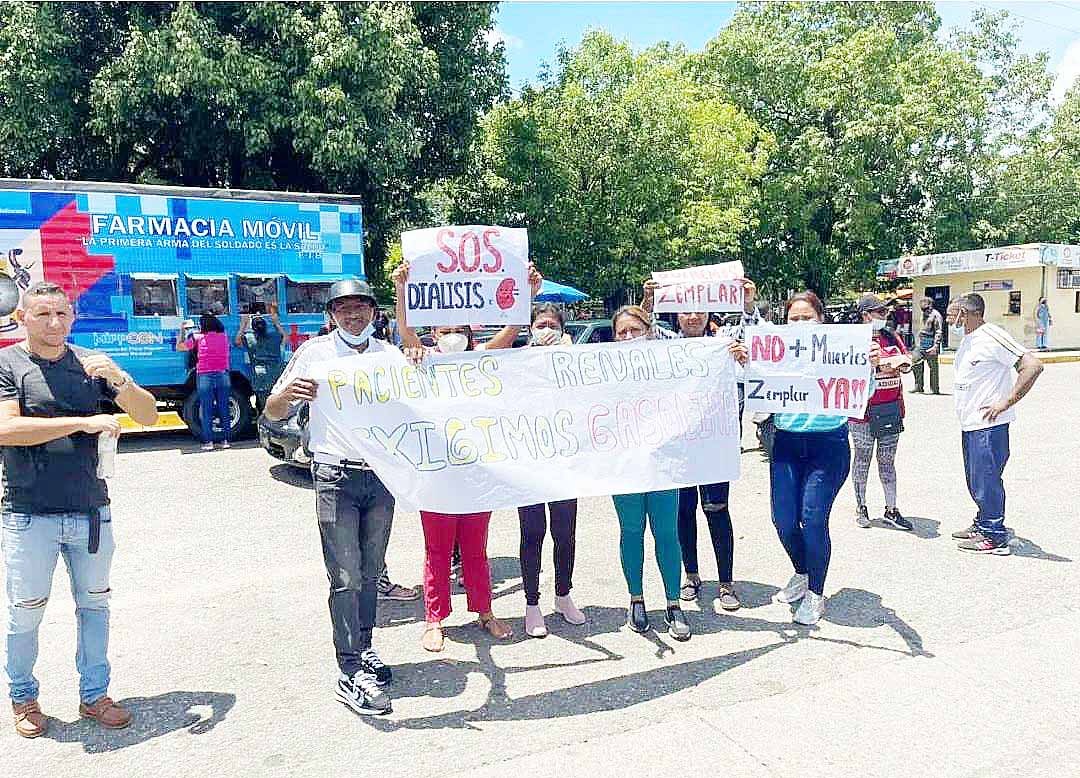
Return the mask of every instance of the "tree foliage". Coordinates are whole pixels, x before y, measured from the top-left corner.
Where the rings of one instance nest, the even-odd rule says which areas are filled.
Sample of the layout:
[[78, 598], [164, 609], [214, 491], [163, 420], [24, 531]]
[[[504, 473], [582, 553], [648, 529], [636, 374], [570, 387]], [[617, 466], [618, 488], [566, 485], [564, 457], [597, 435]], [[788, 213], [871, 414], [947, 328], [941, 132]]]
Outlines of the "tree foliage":
[[356, 193], [364, 196], [370, 259], [380, 260], [387, 235], [424, 214], [423, 190], [436, 181], [460, 172], [477, 117], [504, 93], [505, 81], [502, 47], [489, 45], [483, 35], [492, 28], [494, 5], [489, 3], [313, 3], [6, 3], [0, 6], [0, 175]]
[[511, 100], [506, 93], [503, 51], [486, 41], [495, 21], [491, 3], [11, 3], [0, 4], [0, 175], [357, 193], [364, 196], [370, 270], [375, 274], [401, 229], [448, 221], [492, 222], [529, 227], [532, 253], [547, 275], [616, 299], [654, 269], [739, 258], [772, 297], [805, 285], [827, 295], [871, 283], [878, 262], [909, 252], [943, 251], [1027, 241], [1079, 242], [1080, 90], [1051, 106], [1047, 55], [1023, 56], [1007, 13], [979, 10], [968, 27], [945, 41], [932, 3], [746, 2], [701, 53], [662, 43], [642, 52], [599, 31], [557, 54], [553, 68]]
[[980, 205], [994, 185], [993, 165], [1048, 93], [1045, 59], [1019, 57], [1001, 16], [979, 15], [975, 29], [948, 44], [938, 38], [939, 18], [928, 3], [756, 3], [745, 5], [708, 46], [697, 67], [701, 82], [742, 108], [778, 139], [764, 182], [757, 229], [744, 235], [747, 264], [776, 290], [805, 285], [828, 295], [845, 285], [871, 282], [878, 262], [911, 251], [965, 248], [982, 235]]
[[686, 54], [681, 48], [661, 46], [639, 53], [603, 32], [588, 34], [577, 49], [561, 51], [557, 73], [539, 87], [527, 89], [519, 98], [498, 106], [483, 121], [469, 174], [451, 187], [451, 218], [528, 226], [531, 254], [549, 275], [573, 281], [597, 293], [609, 294], [639, 283], [652, 270], [735, 257], [740, 235], [753, 219], [753, 185], [760, 176], [773, 145], [773, 139], [738, 109], [722, 100], [703, 95], [685, 70]]
[[[931, 3], [768, 3], [743, 3], [729, 24], [697, 55], [664, 45], [639, 54], [599, 33], [559, 57], [553, 76], [492, 112], [482, 123], [472, 170], [453, 190], [458, 215], [499, 219], [530, 226], [536, 256], [549, 272], [598, 292], [634, 282], [651, 269], [737, 255], [772, 296], [807, 286], [825, 295], [871, 284], [879, 261], [910, 252], [962, 249], [1021, 233], [1032, 235], [1009, 190], [1019, 164], [1035, 178], [1048, 144], [1071, 133], [1060, 123], [1047, 135], [1050, 81], [1045, 55], [1021, 56], [1006, 14], [977, 12], [971, 27], [946, 42], [939, 34], [940, 21]], [[1072, 173], [1067, 163], [1056, 168], [1064, 180]]]

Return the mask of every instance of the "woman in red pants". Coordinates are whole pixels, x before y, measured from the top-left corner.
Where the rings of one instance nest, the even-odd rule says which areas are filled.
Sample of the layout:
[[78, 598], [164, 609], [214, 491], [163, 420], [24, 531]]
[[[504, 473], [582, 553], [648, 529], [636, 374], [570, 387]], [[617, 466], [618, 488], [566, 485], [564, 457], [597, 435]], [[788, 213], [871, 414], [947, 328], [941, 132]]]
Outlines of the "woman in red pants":
[[[478, 614], [479, 624], [496, 639], [505, 640], [513, 636], [513, 631], [508, 625], [495, 617], [491, 610], [492, 596], [490, 573], [486, 550], [491, 511], [463, 514], [449, 514], [420, 510], [425, 543], [424, 601], [426, 626], [421, 643], [427, 651], [438, 652], [445, 646], [442, 622], [451, 613], [450, 570], [455, 541], [460, 549], [462, 572], [469, 610]], [[397, 318], [402, 339], [402, 347], [407, 357], [416, 364], [431, 354], [510, 347], [520, 328], [514, 326], [504, 327], [488, 344], [476, 345], [471, 328], [464, 326], [433, 328], [436, 344], [433, 348], [424, 347], [414, 329], [408, 325], [404, 303], [408, 273], [408, 263], [402, 263], [393, 275], [397, 293]], [[530, 284], [535, 295], [543, 277], [530, 266]]]

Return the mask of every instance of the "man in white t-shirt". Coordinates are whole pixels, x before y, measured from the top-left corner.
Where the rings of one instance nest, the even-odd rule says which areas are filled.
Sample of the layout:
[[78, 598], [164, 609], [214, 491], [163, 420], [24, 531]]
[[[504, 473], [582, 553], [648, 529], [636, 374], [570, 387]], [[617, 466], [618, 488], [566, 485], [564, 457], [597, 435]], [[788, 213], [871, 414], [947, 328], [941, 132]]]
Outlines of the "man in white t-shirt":
[[967, 484], [978, 511], [974, 523], [966, 529], [953, 533], [960, 550], [976, 553], [1006, 555], [1010, 553], [1007, 531], [1004, 524], [1005, 496], [1002, 474], [1009, 457], [1009, 424], [1017, 418], [1013, 407], [1027, 394], [1043, 369], [1043, 364], [999, 326], [985, 322], [985, 302], [979, 294], [969, 294], [953, 300], [947, 312], [951, 326], [962, 326], [965, 334], [955, 355], [955, 403], [962, 430], [962, 444]]

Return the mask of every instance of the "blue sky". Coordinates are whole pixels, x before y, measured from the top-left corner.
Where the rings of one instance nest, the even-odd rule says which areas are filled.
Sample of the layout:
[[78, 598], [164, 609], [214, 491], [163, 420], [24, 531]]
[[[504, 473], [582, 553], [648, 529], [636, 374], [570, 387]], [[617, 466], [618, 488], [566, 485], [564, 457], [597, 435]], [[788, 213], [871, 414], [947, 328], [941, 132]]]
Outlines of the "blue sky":
[[[553, 63], [557, 45], [561, 42], [572, 45], [579, 41], [586, 30], [594, 27], [601, 28], [642, 48], [664, 40], [683, 43], [692, 50], [698, 50], [726, 24], [736, 9], [736, 3], [640, 2], [516, 2], [502, 2], [499, 8], [495, 36], [505, 44], [511, 86], [516, 90], [525, 82], [534, 81], [543, 62]], [[965, 25], [976, 7], [1008, 10], [1017, 24], [1022, 50], [1027, 52], [1046, 51], [1050, 54], [1050, 65], [1056, 76], [1054, 95], [1058, 100], [1080, 74], [1080, 0], [1039, 1], [1026, 2], [940, 2], [936, 4], [945, 29]]]

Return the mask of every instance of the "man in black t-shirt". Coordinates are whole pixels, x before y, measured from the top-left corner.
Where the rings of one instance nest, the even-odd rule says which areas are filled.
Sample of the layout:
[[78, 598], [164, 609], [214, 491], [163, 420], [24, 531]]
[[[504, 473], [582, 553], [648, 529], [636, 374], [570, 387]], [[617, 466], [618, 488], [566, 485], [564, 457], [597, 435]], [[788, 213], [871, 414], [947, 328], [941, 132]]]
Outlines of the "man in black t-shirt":
[[109, 577], [113, 547], [108, 490], [98, 473], [98, 439], [101, 434], [119, 435], [120, 427], [114, 416], [101, 413], [103, 403], [114, 402], [140, 424], [151, 425], [158, 419], [154, 396], [139, 387], [106, 355], [66, 343], [75, 315], [63, 289], [49, 282], [37, 282], [26, 289], [15, 316], [26, 332], [26, 340], [0, 350], [0, 451], [4, 464], [0, 538], [7, 574], [8, 607], [6, 667], [18, 735], [33, 738], [45, 733], [48, 723], [37, 702], [39, 684], [33, 673], [38, 647], [38, 633], [58, 557], [62, 552], [71, 578], [78, 625], [77, 669], [80, 675], [80, 714], [112, 729], [129, 725], [131, 714], [106, 696], [110, 672], [107, 658]]

